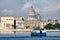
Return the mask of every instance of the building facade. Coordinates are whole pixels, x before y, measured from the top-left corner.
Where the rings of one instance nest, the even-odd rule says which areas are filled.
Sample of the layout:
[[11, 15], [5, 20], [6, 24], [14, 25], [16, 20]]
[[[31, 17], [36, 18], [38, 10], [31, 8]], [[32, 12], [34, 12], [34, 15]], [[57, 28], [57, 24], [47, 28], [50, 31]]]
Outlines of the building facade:
[[34, 9], [32, 5], [30, 8], [30, 10], [28, 16], [28, 20], [25, 20], [24, 23], [24, 27], [27, 28], [34, 28], [35, 27], [44, 28], [45, 25], [49, 23], [55, 24], [54, 23], [56, 22], [53, 20], [41, 20], [41, 18], [40, 14], [36, 14], [35, 10]]
[[[30, 10], [28, 16], [28, 20], [25, 20], [24, 23], [25, 28], [31, 28], [38, 27], [43, 28], [43, 24], [40, 19], [39, 21], [39, 18], [36, 18], [36, 13], [32, 5], [30, 8]], [[37, 16], [38, 16], [38, 15], [37, 14]]]
[[[16, 29], [17, 29], [30, 28], [31, 29], [35, 27], [44, 28], [45, 25], [49, 23], [54, 24], [57, 22], [53, 20], [41, 20], [41, 15], [40, 14], [36, 14], [35, 10], [34, 10], [33, 6], [31, 6], [28, 14], [28, 19], [26, 20], [25, 21], [23, 17], [18, 17], [15, 19], [16, 21]], [[14, 28], [14, 17], [10, 16], [3, 16], [5, 17], [1, 17], [0, 26], [1, 24], [0, 29], [13, 29]], [[57, 21], [60, 23], [60, 20]]]
[[1, 29], [13, 29], [14, 27], [14, 17], [10, 16], [3, 16], [5, 17], [1, 17]]
[[17, 17], [16, 20], [16, 29], [20, 29], [24, 28], [24, 18], [22, 17]]
[[36, 20], [36, 16], [35, 11], [32, 5], [29, 11], [28, 18], [28, 20]]

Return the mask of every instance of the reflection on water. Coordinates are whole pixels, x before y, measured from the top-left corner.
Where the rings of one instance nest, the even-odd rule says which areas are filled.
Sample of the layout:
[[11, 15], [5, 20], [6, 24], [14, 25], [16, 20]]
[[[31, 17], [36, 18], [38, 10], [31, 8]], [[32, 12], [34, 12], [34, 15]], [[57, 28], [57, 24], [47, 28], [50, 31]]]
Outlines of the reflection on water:
[[60, 32], [47, 32], [47, 36], [60, 36]]
[[0, 33], [0, 40], [60, 40], [60, 32], [47, 32], [47, 36], [45, 37], [31, 37], [30, 34], [32, 33], [28, 32], [17, 32], [13, 33]]
[[25, 36], [30, 36], [31, 33], [29, 32], [17, 32], [13, 33], [0, 33], [0, 37], [14, 37]]

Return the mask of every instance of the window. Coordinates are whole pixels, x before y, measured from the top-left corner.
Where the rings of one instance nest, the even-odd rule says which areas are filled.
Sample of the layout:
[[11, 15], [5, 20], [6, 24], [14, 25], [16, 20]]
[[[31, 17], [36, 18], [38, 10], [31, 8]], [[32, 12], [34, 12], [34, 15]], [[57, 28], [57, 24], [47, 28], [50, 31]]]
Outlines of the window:
[[7, 18], [6, 20], [8, 20]]

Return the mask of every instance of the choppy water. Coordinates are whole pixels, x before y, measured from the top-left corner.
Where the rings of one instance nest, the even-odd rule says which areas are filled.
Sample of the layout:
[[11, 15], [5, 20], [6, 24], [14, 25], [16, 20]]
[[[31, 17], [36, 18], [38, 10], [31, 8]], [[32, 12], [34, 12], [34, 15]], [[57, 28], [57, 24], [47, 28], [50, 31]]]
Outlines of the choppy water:
[[0, 36], [0, 40], [60, 40], [60, 37], [54, 37], [56, 36], [52, 37], [51, 36], [49, 37], [30, 37], [26, 36], [24, 37], [3, 37], [1, 38]]
[[0, 40], [60, 40], [60, 32], [47, 32], [47, 36], [45, 37], [32, 37], [30, 36], [30, 32], [16, 32], [18, 33], [14, 33], [6, 34], [7, 33], [4, 34], [0, 33]]

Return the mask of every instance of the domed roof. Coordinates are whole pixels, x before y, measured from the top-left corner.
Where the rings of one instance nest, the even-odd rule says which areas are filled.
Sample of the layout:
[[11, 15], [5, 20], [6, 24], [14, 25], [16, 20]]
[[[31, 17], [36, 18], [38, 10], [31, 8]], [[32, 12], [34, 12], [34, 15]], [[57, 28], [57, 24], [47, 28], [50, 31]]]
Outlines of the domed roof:
[[35, 11], [32, 5], [30, 8], [30, 11], [28, 12], [32, 12], [35, 13]]

